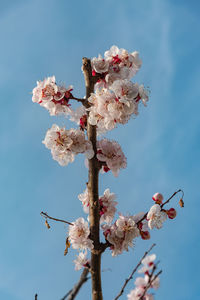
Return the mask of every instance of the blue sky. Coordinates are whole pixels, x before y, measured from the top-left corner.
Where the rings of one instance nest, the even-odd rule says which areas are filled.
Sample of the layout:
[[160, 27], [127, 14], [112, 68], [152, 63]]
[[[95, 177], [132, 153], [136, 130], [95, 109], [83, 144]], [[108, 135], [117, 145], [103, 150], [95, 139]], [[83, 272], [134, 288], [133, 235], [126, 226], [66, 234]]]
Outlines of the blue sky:
[[[9, 300], [21, 300], [34, 299], [34, 294], [38, 292], [38, 300], [59, 300], [72, 286], [80, 276], [80, 272], [74, 271], [73, 261], [76, 253], [72, 249], [67, 256], [63, 256], [67, 227], [60, 224], [52, 224], [51, 230], [47, 230], [40, 216], [40, 211], [46, 211], [51, 215], [72, 221], [84, 214], [77, 196], [84, 190], [87, 177], [83, 156], [77, 157], [74, 163], [63, 169], [53, 160], [49, 152], [41, 142], [48, 128], [55, 122], [61, 125], [74, 126], [62, 118], [50, 117], [47, 111], [32, 102], [30, 93], [38, 80], [55, 74], [58, 82], [74, 85], [74, 95], [84, 97], [84, 82], [81, 70], [81, 60], [82, 56], [93, 57], [115, 45], [130, 51], [138, 50], [143, 61], [143, 65], [135, 80], [151, 88], [151, 97], [147, 108], [142, 108], [138, 117], [127, 124], [112, 131], [108, 136], [120, 142], [128, 160], [128, 167], [115, 179], [110, 173], [100, 177], [100, 193], [107, 187], [117, 194], [118, 208], [121, 213], [136, 213], [147, 209], [152, 205], [151, 196], [157, 191], [162, 192], [166, 198], [181, 187], [185, 193], [185, 209], [179, 209], [176, 200], [173, 205], [178, 209], [177, 219], [167, 222], [162, 230], [153, 231], [151, 241], [137, 241], [135, 249], [116, 258], [112, 258], [108, 250], [102, 260], [104, 299], [113, 299], [123, 282], [144, 252], [154, 241], [157, 245], [155, 252], [160, 260], [163, 271], [161, 279], [161, 287], [154, 298], [164, 300], [171, 299], [180, 300], [197, 299], [199, 294], [199, 204], [199, 141], [200, 127], [199, 112], [200, 106], [199, 73], [200, 61], [199, 57], [200, 41], [199, 1], [126, 0], [78, 1], [56, 0], [2, 1], [0, 7], [0, 34], [1, 38], [0, 57], [0, 90], [2, 114], [0, 120], [1, 154], [0, 191], [1, 199], [0, 222], [0, 299]], [[88, 298], [89, 281], [78, 296], [77, 300]], [[133, 286], [133, 280], [128, 286], [122, 299], [126, 299], [126, 295]]]

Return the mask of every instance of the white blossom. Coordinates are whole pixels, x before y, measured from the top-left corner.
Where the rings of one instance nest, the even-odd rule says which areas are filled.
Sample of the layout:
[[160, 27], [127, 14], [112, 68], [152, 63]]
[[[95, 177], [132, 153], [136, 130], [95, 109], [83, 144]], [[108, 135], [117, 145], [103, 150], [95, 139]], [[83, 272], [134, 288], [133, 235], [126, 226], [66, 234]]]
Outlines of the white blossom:
[[[116, 46], [112, 46], [109, 50], [105, 52], [104, 56], [106, 61], [109, 61], [109, 69], [108, 73], [111, 75], [114, 74], [114, 75], [118, 75], [118, 79], [129, 79], [133, 77], [134, 76], [141, 66], [142, 62], [139, 58], [138, 52], [128, 53], [128, 51], [124, 49], [120, 49]], [[114, 76], [113, 77], [113, 81], [116, 80]]]
[[88, 258], [87, 257], [87, 250], [84, 252], [80, 252], [78, 256], [77, 254], [75, 261], [74, 259], [75, 266], [75, 270], [79, 270], [83, 267], [85, 267], [89, 266], [89, 262], [90, 262]]
[[115, 256], [122, 253], [124, 250], [128, 252], [128, 247], [133, 247], [133, 240], [137, 237], [139, 236], [139, 231], [136, 224], [131, 216], [126, 216], [120, 215], [116, 222], [114, 224], [110, 225], [102, 225], [102, 228], [104, 232], [104, 234], [106, 238], [110, 243], [111, 244], [112, 256]]
[[[100, 223], [106, 222], [107, 223], [111, 223], [114, 217], [116, 211], [116, 207], [117, 203], [118, 202], [114, 201], [116, 197], [114, 193], [110, 193], [110, 191], [111, 190], [107, 189], [104, 191], [104, 195], [99, 197], [99, 203]], [[79, 200], [82, 202], [84, 212], [87, 213], [89, 213], [89, 197], [88, 190], [86, 187], [86, 189], [83, 193], [78, 195]]]
[[154, 254], [150, 255], [149, 255], [145, 257], [142, 261], [143, 267], [138, 270], [138, 273], [145, 273], [150, 271], [154, 266], [155, 265], [154, 262], [156, 258], [156, 255]]
[[68, 86], [70, 87], [66, 88], [63, 86], [58, 86], [56, 83], [55, 76], [54, 76], [46, 78], [42, 81], [37, 81], [37, 86], [33, 89], [32, 94], [33, 92], [32, 100], [33, 102], [37, 102], [38, 103], [49, 111], [50, 115], [66, 114], [71, 114], [72, 111], [68, 102], [71, 95], [71, 91], [73, 90], [73, 86]]
[[127, 164], [126, 158], [119, 144], [115, 141], [111, 141], [106, 139], [103, 139], [97, 142], [97, 159], [101, 162], [105, 164], [105, 166], [111, 170], [114, 176], [118, 176], [119, 170], [122, 168], [126, 168]]
[[100, 54], [97, 59], [95, 56], [91, 61], [92, 69], [97, 73], [104, 73], [108, 71], [109, 63], [108, 61], [107, 61], [103, 58], [102, 57]]
[[86, 187], [86, 189], [83, 193], [78, 195], [78, 199], [82, 202], [84, 212], [87, 213], [89, 213], [89, 197], [88, 190]]
[[147, 215], [148, 225], [150, 229], [153, 229], [155, 226], [158, 230], [159, 229], [162, 227], [163, 223], [167, 218], [167, 214], [163, 211], [161, 209], [160, 205], [156, 204], [152, 206]]
[[85, 141], [85, 137], [84, 133], [80, 130], [74, 129], [67, 130], [64, 128], [60, 128], [57, 124], [53, 124], [51, 128], [47, 131], [45, 138], [43, 142], [47, 148], [51, 150], [52, 155], [53, 159], [57, 160], [60, 165], [63, 166], [67, 165], [69, 162], [73, 162], [76, 154], [80, 153], [84, 153], [85, 154], [87, 158], [91, 159], [93, 157], [94, 153], [91, 142], [86, 140]]
[[69, 239], [74, 249], [91, 249], [93, 248], [93, 244], [92, 240], [89, 239], [89, 236], [90, 232], [88, 222], [83, 219], [84, 218], [79, 218], [73, 223], [74, 224], [69, 226]]
[[106, 222], [107, 223], [111, 223], [114, 217], [116, 210], [116, 208], [117, 202], [113, 200], [115, 200], [116, 196], [114, 193], [110, 193], [110, 191], [111, 190], [107, 189], [104, 191], [104, 195], [99, 198], [100, 208], [100, 223]]

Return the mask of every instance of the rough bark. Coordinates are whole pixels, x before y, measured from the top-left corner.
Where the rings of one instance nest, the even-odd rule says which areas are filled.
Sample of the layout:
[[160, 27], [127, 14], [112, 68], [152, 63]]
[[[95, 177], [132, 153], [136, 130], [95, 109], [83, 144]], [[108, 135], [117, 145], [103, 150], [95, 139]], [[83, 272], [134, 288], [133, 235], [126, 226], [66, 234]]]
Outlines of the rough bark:
[[[89, 122], [87, 128], [88, 140], [92, 143], [95, 154], [93, 158], [89, 160], [89, 167], [88, 190], [90, 202], [90, 210], [89, 214], [90, 222], [90, 239], [93, 241], [94, 247], [91, 252], [91, 268], [92, 290], [92, 300], [103, 300], [102, 294], [101, 281], [101, 252], [100, 247], [101, 249], [99, 234], [99, 202], [98, 183], [99, 165], [96, 156], [97, 149], [96, 146], [97, 139], [96, 138], [96, 126], [90, 125]], [[89, 59], [83, 57], [83, 71], [85, 79], [86, 91], [86, 107], [87, 105], [87, 100], [92, 92], [94, 92], [94, 79], [92, 75], [91, 63]]]

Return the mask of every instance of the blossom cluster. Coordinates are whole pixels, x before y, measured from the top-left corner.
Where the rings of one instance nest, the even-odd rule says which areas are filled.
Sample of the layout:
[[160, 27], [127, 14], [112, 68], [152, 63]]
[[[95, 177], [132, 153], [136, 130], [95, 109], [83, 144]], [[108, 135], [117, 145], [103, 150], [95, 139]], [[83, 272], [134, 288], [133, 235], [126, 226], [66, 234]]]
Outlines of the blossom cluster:
[[42, 81], [37, 81], [37, 85], [33, 90], [33, 92], [32, 101], [38, 103], [49, 111], [50, 115], [69, 114], [71, 113], [70, 104], [68, 103], [71, 96], [71, 91], [73, 90], [73, 86], [70, 85], [67, 89], [63, 86], [58, 86], [56, 83], [55, 76], [52, 76], [47, 78]]
[[102, 165], [102, 169], [101, 167], [102, 172], [107, 172], [111, 170], [114, 176], [118, 176], [119, 170], [122, 168], [126, 168], [127, 164], [127, 161], [125, 156], [119, 144], [115, 141], [111, 141], [107, 139], [103, 139], [98, 141], [97, 144], [97, 158]]
[[152, 198], [156, 203], [150, 209], [147, 215], [147, 219], [149, 228], [151, 229], [155, 228], [159, 229], [162, 228], [163, 223], [166, 221], [167, 217], [170, 219], [174, 219], [176, 216], [176, 210], [173, 208], [168, 209], [170, 210], [166, 210], [161, 207], [163, 200], [164, 199], [162, 194], [158, 193], [156, 193]]
[[60, 128], [57, 124], [53, 124], [51, 128], [47, 131], [45, 138], [43, 142], [47, 148], [51, 150], [52, 156], [61, 166], [64, 166], [71, 162], [73, 162], [76, 154], [83, 153], [85, 154], [88, 159], [91, 159], [94, 155], [93, 147], [91, 142], [85, 139], [85, 135], [83, 131], [75, 129], [66, 130], [65, 128]]
[[111, 245], [110, 249], [112, 250], [112, 256], [115, 256], [122, 253], [124, 250], [127, 251], [129, 246], [132, 247], [133, 245], [133, 239], [139, 236], [139, 230], [134, 220], [134, 217], [130, 216], [126, 216], [120, 215], [118, 219], [116, 220], [114, 224], [110, 225], [102, 225], [103, 232], [106, 239]]
[[154, 261], [156, 258], [156, 254], [151, 254], [153, 255], [146, 256], [142, 261], [143, 267], [137, 271], [139, 272], [137, 273], [144, 273], [144, 277], [137, 277], [135, 281], [135, 287], [127, 296], [128, 300], [138, 300], [142, 298], [144, 300], [152, 300], [154, 299], [153, 294], [149, 293], [150, 288], [157, 289], [158, 289], [160, 284], [160, 279], [154, 275], [153, 276], [153, 271], [155, 271], [155, 265]]
[[97, 129], [99, 133], [105, 132], [116, 127], [117, 124], [126, 124], [132, 115], [138, 115], [138, 106], [141, 100], [145, 106], [148, 99], [148, 92], [143, 85], [139, 85], [130, 81], [130, 80], [137, 72], [141, 66], [142, 62], [139, 58], [138, 52], [129, 53], [124, 49], [120, 49], [116, 46], [112, 46], [110, 50], [106, 51], [103, 59], [100, 54], [97, 58], [93, 58], [91, 62], [94, 76], [98, 75], [99, 79], [95, 86], [95, 92], [91, 94], [88, 100], [91, 104], [89, 111], [89, 116], [88, 120], [91, 125], [97, 125]]
[[[113, 192], [112, 194], [109, 189], [106, 189], [104, 192], [103, 196], [100, 196], [99, 199], [99, 204], [100, 208], [99, 209], [100, 219], [100, 223], [111, 223], [114, 217], [116, 210], [116, 208], [117, 202], [113, 200], [115, 200], [116, 196]], [[86, 187], [86, 189], [83, 193], [78, 195], [79, 200], [82, 202], [84, 212], [87, 213], [89, 213], [89, 199], [88, 190]]]

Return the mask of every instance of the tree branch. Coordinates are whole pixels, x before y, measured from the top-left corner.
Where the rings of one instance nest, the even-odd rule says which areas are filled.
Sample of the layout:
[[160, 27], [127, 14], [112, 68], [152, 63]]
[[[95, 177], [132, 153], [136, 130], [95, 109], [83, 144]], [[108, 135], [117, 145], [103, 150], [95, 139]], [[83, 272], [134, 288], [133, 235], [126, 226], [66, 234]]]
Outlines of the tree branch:
[[140, 260], [136, 267], [135, 267], [130, 275], [125, 281], [119, 293], [114, 299], [115, 300], [116, 300], [121, 296], [122, 296], [123, 293], [125, 288], [128, 283], [133, 277], [133, 276], [139, 267], [142, 263], [142, 261], [148, 254], [153, 248], [156, 245], [154, 244], [153, 244], [148, 251], [145, 252], [143, 256]]
[[[171, 195], [169, 199], [167, 199], [161, 206], [161, 210], [163, 207], [163, 206], [170, 202], [170, 201], [177, 193], [182, 192], [182, 199], [184, 195], [184, 192], [180, 189], [178, 190]], [[137, 225], [145, 219], [146, 219], [148, 212], [136, 223]]]
[[41, 212], [40, 215], [45, 218], [47, 219], [47, 218], [52, 220], [65, 223], [69, 225], [72, 225], [73, 227], [74, 224], [70, 222], [60, 219], [54, 218], [50, 216], [46, 213], [45, 212]]
[[85, 268], [84, 269], [81, 275], [79, 280], [74, 286], [66, 295], [61, 298], [61, 300], [66, 300], [64, 299], [71, 300], [75, 299], [75, 298], [83, 284], [91, 277], [87, 277], [88, 273], [89, 273], [89, 269]]
[[[96, 136], [96, 126], [90, 125], [88, 121], [87, 130], [88, 140], [92, 143], [93, 149], [95, 154], [93, 158], [89, 160], [89, 169], [88, 190], [90, 206], [89, 216], [90, 224], [90, 238], [93, 242], [94, 247], [91, 251], [91, 265], [92, 287], [92, 300], [103, 300], [102, 294], [101, 281], [101, 247], [99, 233], [99, 197], [98, 186], [99, 164], [96, 156], [97, 150], [96, 143], [97, 141]], [[85, 80], [86, 93], [87, 100], [94, 91], [94, 86], [95, 82], [92, 73], [91, 63], [90, 59], [84, 57], [82, 60], [83, 65], [82, 68]]]

